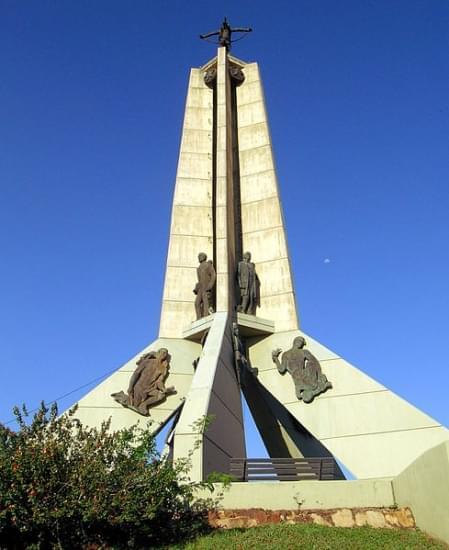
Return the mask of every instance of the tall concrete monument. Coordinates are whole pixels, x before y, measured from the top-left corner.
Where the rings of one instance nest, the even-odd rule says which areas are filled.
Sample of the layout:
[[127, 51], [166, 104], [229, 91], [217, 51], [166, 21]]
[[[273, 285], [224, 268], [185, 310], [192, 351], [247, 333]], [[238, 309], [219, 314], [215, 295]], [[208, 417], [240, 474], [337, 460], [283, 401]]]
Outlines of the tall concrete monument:
[[395, 476], [427, 450], [449, 438], [447, 429], [302, 331], [298, 320], [293, 280], [260, 73], [257, 63], [241, 61], [229, 53], [233, 32], [247, 32], [251, 29], [232, 29], [226, 21], [220, 30], [204, 37], [219, 36], [217, 55], [203, 66], [190, 71], [178, 166], [175, 186], [158, 338], [79, 401], [78, 417], [86, 424], [97, 424], [110, 417], [113, 429], [151, 420], [155, 432], [174, 419], [166, 446], [171, 457], [192, 457], [191, 479], [200, 480], [213, 471], [229, 472], [230, 459], [246, 457], [241, 397], [245, 397], [271, 458], [335, 457], [358, 478]]

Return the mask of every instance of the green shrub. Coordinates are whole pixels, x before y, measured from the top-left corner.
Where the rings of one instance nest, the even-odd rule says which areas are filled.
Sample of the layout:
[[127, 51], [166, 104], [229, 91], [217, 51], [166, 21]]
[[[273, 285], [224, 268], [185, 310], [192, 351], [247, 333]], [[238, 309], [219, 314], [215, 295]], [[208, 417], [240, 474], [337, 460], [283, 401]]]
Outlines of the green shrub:
[[59, 417], [55, 406], [49, 411], [43, 404], [29, 425], [25, 421], [26, 411], [14, 410], [20, 428], [15, 432], [0, 424], [0, 547], [15, 548], [57, 548], [110, 547], [147, 548], [187, 539], [207, 529], [204, 512], [194, 500], [195, 485], [186, 481], [187, 462], [174, 464], [162, 460], [156, 450], [155, 439], [148, 430], [134, 428], [111, 432], [107, 422], [98, 429], [85, 428], [73, 416], [73, 411]]

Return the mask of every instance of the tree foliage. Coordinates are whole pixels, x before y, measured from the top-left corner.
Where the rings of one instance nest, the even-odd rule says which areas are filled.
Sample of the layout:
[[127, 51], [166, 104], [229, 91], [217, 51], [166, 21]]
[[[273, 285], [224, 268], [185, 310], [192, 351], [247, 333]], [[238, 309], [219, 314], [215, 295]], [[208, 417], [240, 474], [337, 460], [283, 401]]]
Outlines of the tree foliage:
[[59, 417], [55, 406], [49, 410], [43, 404], [30, 423], [26, 423], [27, 411], [14, 410], [20, 428], [15, 432], [0, 424], [0, 547], [15, 548], [84, 548], [109, 547], [146, 548], [183, 540], [197, 534], [207, 527], [200, 504], [194, 501], [195, 486], [186, 480], [186, 461], [174, 464], [162, 459], [157, 452], [154, 438], [148, 430], [140, 430], [135, 427], [114, 432], [109, 429], [109, 423], [105, 423], [98, 429], [86, 428], [75, 419], [72, 411]]

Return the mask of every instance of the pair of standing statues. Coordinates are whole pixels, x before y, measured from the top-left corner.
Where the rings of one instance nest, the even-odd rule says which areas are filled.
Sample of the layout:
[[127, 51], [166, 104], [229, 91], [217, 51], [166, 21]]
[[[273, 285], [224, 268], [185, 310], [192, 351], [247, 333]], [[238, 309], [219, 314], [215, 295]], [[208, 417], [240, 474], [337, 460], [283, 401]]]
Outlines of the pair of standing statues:
[[[255, 265], [251, 260], [251, 252], [246, 252], [243, 256], [243, 260], [238, 263], [237, 274], [238, 285], [240, 294], [240, 302], [237, 308], [239, 312], [255, 315], [257, 306], [260, 306], [260, 282], [255, 269]], [[214, 312], [213, 301], [213, 291], [216, 281], [216, 273], [212, 261], [207, 259], [207, 255], [202, 252], [198, 256], [199, 264], [197, 271], [197, 276], [198, 280], [193, 291], [196, 296], [195, 303], [195, 307], [197, 319], [204, 317]]]

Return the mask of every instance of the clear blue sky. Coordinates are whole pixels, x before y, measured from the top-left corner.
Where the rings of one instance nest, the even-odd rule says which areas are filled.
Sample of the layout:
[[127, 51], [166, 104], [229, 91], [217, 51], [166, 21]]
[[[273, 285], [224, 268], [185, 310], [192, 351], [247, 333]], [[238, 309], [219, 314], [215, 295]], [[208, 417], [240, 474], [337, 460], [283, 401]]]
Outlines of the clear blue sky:
[[[376, 379], [445, 424], [449, 424], [448, 390], [449, 296], [449, 4], [446, 0], [317, 0], [249, 2], [71, 0], [28, 2], [0, 0], [0, 277], [1, 421], [9, 421], [13, 405], [25, 402], [32, 409], [41, 399], [51, 400], [119, 366], [157, 336], [171, 205], [189, 67], [203, 64], [215, 54], [214, 47], [199, 40], [197, 34], [217, 28], [224, 14], [236, 25], [254, 26], [253, 35], [235, 45], [234, 54], [247, 61], [258, 60], [262, 71], [303, 329]], [[81, 397], [85, 389], [60, 402], [63, 409]]]

